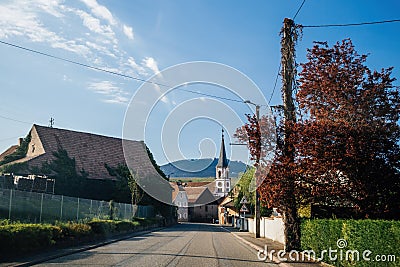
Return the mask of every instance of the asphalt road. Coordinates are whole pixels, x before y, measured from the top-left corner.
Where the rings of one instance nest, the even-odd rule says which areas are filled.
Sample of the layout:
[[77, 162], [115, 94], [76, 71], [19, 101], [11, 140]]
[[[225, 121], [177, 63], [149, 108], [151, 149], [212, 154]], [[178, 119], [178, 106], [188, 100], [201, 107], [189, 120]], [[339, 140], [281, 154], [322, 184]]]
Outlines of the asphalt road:
[[55, 259], [41, 264], [38, 266], [58, 266], [62, 265], [67, 266], [187, 266], [191, 267], [226, 266], [244, 266], [248, 267], [257, 266], [276, 266], [278, 265], [259, 261], [255, 250], [242, 243], [231, 234], [217, 225], [197, 224], [181, 224], [158, 231], [135, 237], [90, 250]]

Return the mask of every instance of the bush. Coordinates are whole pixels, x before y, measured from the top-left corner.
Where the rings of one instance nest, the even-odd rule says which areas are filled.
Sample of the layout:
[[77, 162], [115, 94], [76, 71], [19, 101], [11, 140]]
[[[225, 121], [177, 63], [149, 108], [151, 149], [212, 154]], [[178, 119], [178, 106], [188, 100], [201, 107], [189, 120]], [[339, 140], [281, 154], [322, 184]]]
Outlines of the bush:
[[21, 224], [12, 224], [0, 226], [0, 251], [10, 251], [17, 250], [23, 252], [37, 249], [49, 246], [54, 244], [53, 236], [58, 232], [58, 229], [51, 225], [43, 224], [44, 225], [32, 224]]
[[55, 237], [56, 241], [57, 239], [68, 238], [78, 238], [90, 235], [92, 233], [92, 229], [90, 225], [82, 223], [68, 222], [66, 223], [57, 223], [56, 226], [61, 229], [61, 234], [59, 237]]
[[132, 231], [136, 229], [137, 227], [142, 226], [147, 226], [149, 221], [148, 219], [142, 219], [144, 220], [136, 221], [138, 220], [132, 221], [124, 221], [102, 220], [94, 220], [88, 223], [91, 227], [93, 232], [96, 234], [104, 235], [108, 235], [117, 232], [123, 232]]
[[146, 226], [153, 225], [159, 221], [156, 219], [139, 219], [134, 221], [93, 220], [87, 223], [79, 223], [71, 222], [63, 223], [57, 222], [56, 225], [44, 224], [27, 224], [11, 222], [8, 220], [0, 220], [0, 255], [5, 253], [23, 255], [24, 252], [33, 251], [48, 247], [64, 240], [73, 240], [90, 236], [94, 234], [105, 236], [111, 235], [117, 233], [122, 233], [136, 230], [140, 226]]
[[[301, 245], [303, 250], [314, 250], [320, 259], [322, 250], [337, 250], [337, 253], [333, 253], [332, 256], [337, 255], [337, 260], [331, 261], [327, 253], [324, 254], [323, 261], [339, 266], [399, 266], [400, 245], [400, 221], [370, 220], [339, 220], [318, 219], [314, 220], [306, 220], [302, 222], [301, 229]], [[394, 255], [398, 258], [391, 262], [373, 262], [378, 254], [386, 257], [389, 255]], [[368, 257], [372, 261], [367, 261], [363, 260], [363, 252], [367, 250], [373, 252]], [[347, 243], [344, 248], [338, 247], [337, 241], [343, 238]], [[351, 251], [358, 251], [359, 255], [359, 261], [356, 255], [351, 256]], [[346, 258], [346, 252], [350, 253]]]

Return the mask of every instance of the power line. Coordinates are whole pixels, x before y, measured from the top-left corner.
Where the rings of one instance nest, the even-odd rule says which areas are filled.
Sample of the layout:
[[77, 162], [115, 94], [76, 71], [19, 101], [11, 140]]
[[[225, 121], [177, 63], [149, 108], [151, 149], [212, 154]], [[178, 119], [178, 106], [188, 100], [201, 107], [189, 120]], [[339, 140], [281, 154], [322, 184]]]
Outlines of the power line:
[[[172, 88], [172, 86], [156, 82], [151, 81], [136, 77], [116, 72], [93, 66], [64, 58], [47, 53], [25, 47], [0, 40], [0, 43], [16, 48], [21, 49], [26, 51], [44, 56], [62, 61], [77, 65], [83, 67], [98, 71], [104, 72], [110, 74], [142, 82], [170, 88]], [[236, 102], [245, 102], [242, 100], [240, 100], [208, 94], [195, 91], [189, 90], [182, 88], [176, 88], [179, 90], [188, 92], [204, 96]]]
[[305, 2], [305, 0], [303, 0], [302, 4], [300, 6], [295, 14], [293, 18], [294, 21], [295, 19], [303, 6]]
[[[280, 62], [277, 73], [275, 80], [274, 85], [270, 98], [268, 102], [268, 104], [270, 104], [276, 89], [278, 79], [280, 72], [281, 66], [281, 62]], [[293, 20], [295, 19], [301, 10], [306, 0], [303, 0], [303, 1], [297, 10], [294, 16], [293, 15]]]
[[400, 19], [394, 19], [392, 20], [388, 20], [369, 22], [354, 23], [342, 24], [333, 24], [315, 25], [299, 25], [303, 28], [316, 28], [333, 27], [338, 27], [357, 26], [370, 25], [377, 24], [392, 23], [396, 22], [400, 22]]
[[273, 96], [275, 92], [277, 83], [281, 68], [281, 62], [280, 62], [277, 73], [275, 80], [274, 85], [270, 98], [268, 102], [268, 104], [270, 104]]
[[201, 95], [210, 97], [219, 99], [231, 101], [235, 102], [244, 103], [244, 101], [243, 100], [239, 100], [223, 97], [218, 96], [204, 93], [199, 92], [186, 89], [182, 89], [178, 88], [179, 90], [192, 93]]
[[153, 82], [147, 80], [116, 72], [97, 67], [71, 60], [57, 56], [47, 53], [32, 49], [0, 40], [0, 43], [16, 48], [20, 49], [37, 54], [51, 58], [59, 60], [73, 64], [91, 69], [99, 71], [104, 72], [122, 77], [144, 82], [155, 84], [162, 86], [168, 86], [159, 83]]
[[6, 119], [11, 121], [27, 124], [33, 124], [35, 123], [20, 120], [12, 118], [6, 116], [0, 115], [0, 118]]

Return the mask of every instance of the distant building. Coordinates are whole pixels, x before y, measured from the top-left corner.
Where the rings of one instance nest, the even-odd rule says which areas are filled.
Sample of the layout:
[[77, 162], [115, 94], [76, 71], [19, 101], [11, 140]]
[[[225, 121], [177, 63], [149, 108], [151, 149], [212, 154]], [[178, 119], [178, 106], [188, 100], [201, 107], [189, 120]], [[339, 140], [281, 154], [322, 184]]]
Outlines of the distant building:
[[217, 166], [216, 167], [216, 178], [215, 182], [216, 186], [214, 193], [215, 197], [223, 197], [227, 196], [231, 188], [231, 180], [229, 174], [229, 162], [226, 155], [224, 140], [224, 130], [222, 130], [221, 146], [220, 150], [220, 154]]
[[170, 183], [173, 189], [172, 197], [173, 201], [173, 202], [177, 208], [177, 217], [178, 221], [182, 222], [189, 221], [188, 210], [188, 204], [189, 206], [187, 193], [185, 190], [182, 186], [175, 183]]
[[173, 195], [174, 203], [178, 210], [178, 220], [183, 221], [199, 222], [216, 223], [219, 218], [219, 209], [218, 207], [221, 202], [228, 194], [231, 188], [231, 180], [229, 174], [229, 166], [228, 168], [229, 161], [226, 156], [223, 129], [222, 131], [222, 135], [220, 155], [216, 169], [216, 177], [214, 181], [210, 183], [208, 182], [192, 182], [170, 183], [174, 190]]

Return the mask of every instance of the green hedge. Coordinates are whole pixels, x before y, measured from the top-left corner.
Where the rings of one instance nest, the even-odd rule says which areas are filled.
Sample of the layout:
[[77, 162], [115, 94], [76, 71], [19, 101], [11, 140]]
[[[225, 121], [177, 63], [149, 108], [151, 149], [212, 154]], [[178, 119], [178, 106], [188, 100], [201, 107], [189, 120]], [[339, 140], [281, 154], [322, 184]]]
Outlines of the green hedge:
[[0, 225], [0, 251], [17, 251], [24, 252], [41, 248], [49, 246], [54, 243], [53, 237], [55, 232], [59, 234], [62, 232], [56, 227], [51, 225], [24, 224], [23, 224], [10, 224], [6, 225]]
[[[316, 252], [318, 258], [321, 258], [321, 252], [324, 250], [337, 250], [337, 252], [332, 252], [332, 256], [337, 255], [337, 259], [332, 261], [326, 251], [324, 254], [323, 261], [331, 264], [337, 266], [400, 266], [400, 221], [370, 220], [339, 220], [317, 219], [315, 220], [303, 220], [301, 227], [301, 242], [302, 250], [312, 250]], [[344, 248], [338, 247], [337, 243], [339, 239], [344, 239], [346, 243]], [[367, 258], [371, 258], [370, 262], [363, 259], [363, 252], [367, 250], [371, 251], [370, 255], [366, 254]], [[377, 262], [376, 260], [381, 260], [386, 258], [386, 262]], [[353, 251], [358, 251], [359, 255], [359, 260], [357, 260], [357, 253]], [[393, 261], [391, 254], [397, 258]]]
[[144, 219], [139, 221], [123, 221], [101, 220], [94, 220], [87, 223], [73, 223], [75, 222], [61, 223], [57, 222], [55, 225], [47, 224], [26, 224], [4, 220], [0, 221], [0, 255], [6, 253], [23, 255], [23, 252], [33, 251], [42, 249], [64, 241], [77, 240], [83, 238], [87, 238], [99, 236], [109, 236], [113, 234], [124, 233], [144, 229], [143, 227], [150, 226], [156, 226], [155, 224], [156, 220], [150, 219]]

